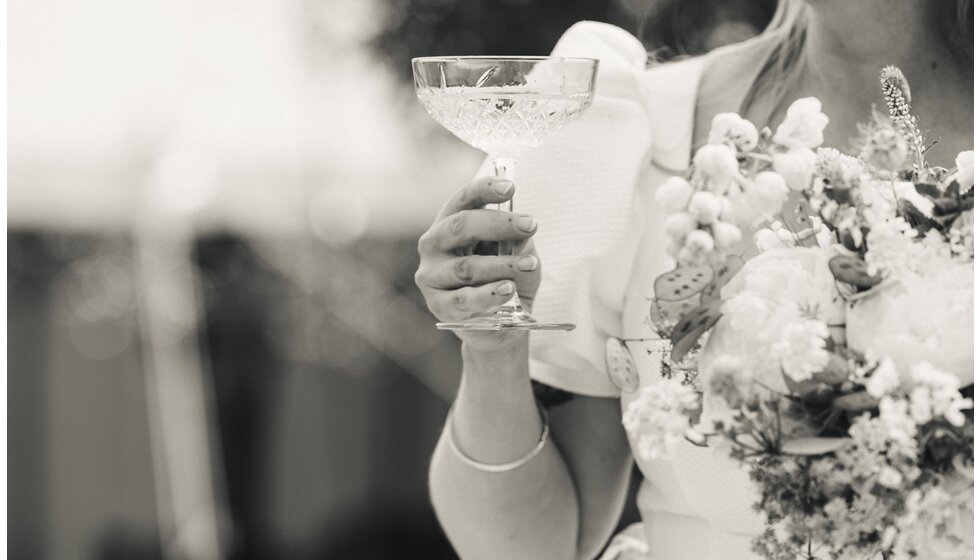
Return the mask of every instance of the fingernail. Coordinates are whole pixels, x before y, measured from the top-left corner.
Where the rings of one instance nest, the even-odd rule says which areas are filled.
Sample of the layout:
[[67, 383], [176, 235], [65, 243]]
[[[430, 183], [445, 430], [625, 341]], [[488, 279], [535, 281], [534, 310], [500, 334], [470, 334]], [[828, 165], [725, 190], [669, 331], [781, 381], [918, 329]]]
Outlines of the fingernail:
[[498, 292], [503, 295], [509, 295], [513, 293], [514, 287], [512, 283], [508, 282], [501, 284], [498, 288]]
[[516, 226], [521, 230], [525, 232], [531, 232], [535, 230], [536, 224], [535, 219], [529, 216], [525, 216], [517, 219], [516, 222]]
[[512, 182], [508, 180], [497, 182], [494, 186], [494, 190], [497, 194], [502, 195], [507, 194], [514, 186]]
[[532, 271], [536, 269], [538, 265], [538, 258], [532, 255], [528, 255], [520, 258], [517, 262], [517, 268], [522, 271]]

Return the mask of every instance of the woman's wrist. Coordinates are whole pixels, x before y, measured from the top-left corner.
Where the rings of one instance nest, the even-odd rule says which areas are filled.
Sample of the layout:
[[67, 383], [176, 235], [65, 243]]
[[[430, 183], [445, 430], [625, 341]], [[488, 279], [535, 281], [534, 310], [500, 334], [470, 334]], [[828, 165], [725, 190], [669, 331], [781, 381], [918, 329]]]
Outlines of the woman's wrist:
[[463, 371], [464, 377], [482, 386], [481, 380], [498, 384], [510, 381], [526, 381], [528, 377], [529, 345], [527, 333], [521, 333], [520, 337], [515, 337], [514, 343], [507, 346], [490, 349], [475, 347], [464, 342], [461, 346], [461, 353], [463, 361]]

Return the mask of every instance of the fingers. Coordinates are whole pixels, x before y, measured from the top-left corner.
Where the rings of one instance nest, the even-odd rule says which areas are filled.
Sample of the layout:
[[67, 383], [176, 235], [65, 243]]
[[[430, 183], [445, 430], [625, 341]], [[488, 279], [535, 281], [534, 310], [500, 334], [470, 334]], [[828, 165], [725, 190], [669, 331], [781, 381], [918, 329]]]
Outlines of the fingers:
[[417, 276], [417, 282], [425, 286], [437, 289], [454, 289], [467, 286], [486, 284], [509, 279], [521, 282], [522, 276], [535, 272], [539, 265], [538, 259], [535, 255], [497, 256], [488, 256], [472, 255], [443, 260], [433, 265], [427, 270], [422, 270]]
[[514, 185], [511, 181], [494, 177], [483, 177], [474, 180], [458, 191], [443, 207], [438, 216], [437, 220], [465, 210], [482, 208], [488, 204], [497, 204], [508, 201], [514, 194]]
[[419, 250], [422, 254], [453, 251], [460, 248], [470, 248], [482, 241], [502, 241], [509, 240], [522, 241], [532, 236], [538, 227], [534, 217], [507, 212], [480, 209], [461, 211], [437, 221], [419, 240]]
[[449, 291], [436, 291], [426, 298], [430, 311], [437, 317], [445, 321], [462, 320], [496, 306], [506, 303], [514, 293], [515, 285], [513, 281], [508, 280], [479, 286], [468, 286]]

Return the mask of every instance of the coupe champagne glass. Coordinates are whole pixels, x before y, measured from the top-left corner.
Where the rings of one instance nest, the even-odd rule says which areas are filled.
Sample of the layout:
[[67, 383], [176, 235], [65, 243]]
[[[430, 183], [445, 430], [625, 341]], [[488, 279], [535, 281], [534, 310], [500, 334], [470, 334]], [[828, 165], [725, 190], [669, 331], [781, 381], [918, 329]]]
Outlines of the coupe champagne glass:
[[[502, 57], [466, 56], [462, 57], [425, 57], [412, 59], [416, 93], [423, 107], [437, 122], [467, 143], [487, 153], [491, 158], [495, 175], [513, 181], [516, 161], [521, 154], [538, 146], [545, 137], [576, 118], [592, 104], [598, 61], [594, 59], [559, 57]], [[525, 310], [516, 292], [507, 303], [460, 322], [438, 323], [436, 328], [459, 330], [571, 330], [575, 325], [539, 322]], [[499, 255], [514, 255], [515, 243], [499, 242]], [[501, 210], [513, 211], [513, 199], [497, 207]]]

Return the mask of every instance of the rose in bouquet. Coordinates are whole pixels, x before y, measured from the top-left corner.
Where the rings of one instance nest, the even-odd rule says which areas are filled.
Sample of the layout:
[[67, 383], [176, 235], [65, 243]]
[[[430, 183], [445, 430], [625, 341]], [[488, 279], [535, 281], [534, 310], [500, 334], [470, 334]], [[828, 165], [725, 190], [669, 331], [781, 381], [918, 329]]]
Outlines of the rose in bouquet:
[[[692, 387], [674, 382], [666, 398], [661, 388], [647, 390], [629, 406], [623, 422], [637, 434], [641, 453], [653, 456], [670, 452], [667, 444], [683, 440], [722, 447], [748, 468], [759, 491], [757, 506], [766, 517], [765, 531], [754, 540], [755, 551], [768, 558], [966, 558], [972, 556], [973, 387], [973, 152], [961, 153], [953, 170], [928, 166], [923, 136], [910, 110], [908, 88], [899, 70], [889, 67], [880, 77], [889, 115], [876, 115], [861, 131], [864, 146], [858, 158], [819, 146], [827, 120], [815, 98], [796, 101], [775, 133], [758, 130], [735, 114], [715, 117], [708, 145], [698, 151], [687, 179], [672, 179], [660, 192], [660, 201], [672, 211], [667, 225], [676, 269], [656, 279], [651, 319], [658, 331], [671, 339], [675, 367], [697, 367], [704, 393], [700, 403]], [[796, 230], [773, 219], [794, 191], [814, 214], [810, 228]], [[737, 255], [743, 231], [768, 223], [752, 237], [761, 253], [744, 264]]]

